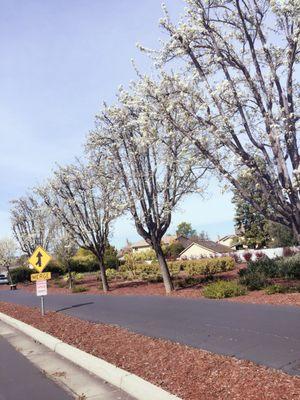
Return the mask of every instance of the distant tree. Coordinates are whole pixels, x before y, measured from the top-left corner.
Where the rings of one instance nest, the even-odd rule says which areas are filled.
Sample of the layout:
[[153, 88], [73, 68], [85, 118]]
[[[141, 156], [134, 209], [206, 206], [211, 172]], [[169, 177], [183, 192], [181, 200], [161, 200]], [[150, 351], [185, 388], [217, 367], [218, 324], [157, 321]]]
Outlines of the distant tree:
[[122, 213], [122, 204], [119, 194], [116, 179], [108, 176], [104, 165], [96, 170], [89, 166], [85, 166], [78, 162], [76, 164], [65, 167], [60, 167], [54, 174], [54, 178], [50, 180], [46, 186], [38, 188], [37, 191], [41, 196], [46, 204], [68, 234], [77, 245], [91, 251], [97, 257], [100, 269], [100, 274], [104, 291], [108, 291], [109, 288], [105, 270], [104, 257], [112, 222]]
[[117, 256], [118, 253], [117, 249], [113, 246], [112, 245], [108, 244], [105, 249], [104, 256], [104, 263], [106, 268], [110, 268], [117, 269], [119, 265], [119, 260]]
[[210, 240], [208, 233], [205, 231], [203, 230], [197, 234], [196, 237], [201, 240]]
[[293, 234], [292, 230], [285, 226], [277, 223], [271, 222], [269, 222], [268, 226], [268, 230], [270, 237], [269, 246], [274, 248], [279, 247], [287, 247], [296, 245], [297, 243]]
[[176, 232], [177, 236], [184, 236], [188, 238], [197, 235], [197, 233], [195, 229], [193, 229], [191, 223], [185, 222], [180, 222], [182, 223], [178, 224]]
[[22, 251], [29, 256], [33, 253], [37, 246], [41, 246], [46, 250], [50, 250], [56, 234], [57, 225], [54, 216], [50, 213], [49, 209], [34, 196], [32, 195], [28, 195], [11, 201], [12, 206], [10, 211], [11, 215], [11, 223], [14, 236]]
[[13, 283], [11, 277], [10, 272], [10, 268], [14, 262], [15, 261], [17, 248], [16, 243], [11, 239], [5, 238], [7, 239], [1, 239], [0, 242], [0, 267], [5, 268], [6, 268], [7, 272], [7, 276], [10, 283], [11, 284]]
[[167, 258], [170, 259], [176, 259], [184, 249], [184, 246], [180, 243], [178, 241], [174, 241], [174, 242], [164, 248], [164, 252]]
[[261, 203], [262, 212], [258, 212], [251, 202], [248, 201], [243, 198], [238, 190], [233, 190], [233, 203], [235, 206], [235, 223], [236, 231], [240, 233], [244, 238], [244, 244], [250, 248], [261, 248], [265, 246], [278, 247], [290, 246], [296, 243], [292, 230], [284, 225], [272, 222], [270, 216], [276, 212], [264, 199], [262, 192], [259, 185], [253, 186], [252, 178], [248, 176], [240, 176], [239, 180], [241, 187], [248, 191], [252, 190], [252, 196], [255, 201]]
[[[250, 248], [261, 248], [267, 245], [270, 240], [270, 236], [268, 228], [269, 224], [265, 216], [267, 211], [260, 213], [253, 207], [252, 203], [246, 201], [240, 194], [238, 190], [233, 190], [233, 197], [232, 201], [235, 207], [235, 229], [243, 238], [243, 244]], [[264, 203], [259, 191], [252, 187], [253, 192], [253, 196], [256, 200], [261, 199], [261, 206], [267, 208], [267, 205], [262, 203]], [[253, 186], [250, 178], [240, 178], [240, 184], [244, 187]]]

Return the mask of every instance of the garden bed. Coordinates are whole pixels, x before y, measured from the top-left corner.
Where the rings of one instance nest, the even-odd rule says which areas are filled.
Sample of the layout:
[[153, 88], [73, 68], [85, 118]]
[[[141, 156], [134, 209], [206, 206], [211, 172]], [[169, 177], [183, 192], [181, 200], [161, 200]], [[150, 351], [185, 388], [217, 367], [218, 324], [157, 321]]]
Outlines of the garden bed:
[[[164, 286], [162, 282], [156, 283], [145, 282], [136, 280], [137, 281], [114, 281], [110, 282], [110, 290], [107, 295], [127, 295], [162, 296], [166, 295]], [[103, 292], [100, 288], [100, 282], [98, 278], [99, 274], [97, 273], [93, 273], [91, 274], [84, 274], [83, 278], [76, 283], [76, 285], [88, 289], [83, 293], [92, 294], [103, 294]], [[171, 294], [172, 296], [189, 297], [202, 297], [201, 291], [206, 283], [204, 282], [194, 284], [190, 284], [183, 288], [179, 288]], [[49, 294], [61, 293], [62, 294], [68, 294], [73, 293], [66, 287], [59, 287], [59, 283], [63, 282], [61, 278], [58, 280], [51, 279], [53, 280], [48, 281], [48, 290]], [[215, 279], [225, 279], [227, 280], [236, 279], [238, 275], [238, 271], [244, 266], [242, 265], [231, 271], [220, 273], [215, 275]], [[35, 292], [35, 283], [28, 282], [24, 283], [19, 283], [17, 288], [31, 292]], [[198, 278], [204, 280], [204, 276]], [[182, 276], [182, 280], [187, 276]], [[7, 289], [4, 285], [2, 288]]]
[[159, 339], [151, 338], [130, 332], [125, 329], [113, 326], [88, 322], [59, 313], [50, 312], [42, 318], [38, 309], [1, 302], [0, 311], [31, 325], [60, 339], [69, 344], [89, 353], [102, 358], [153, 383], [177, 395], [185, 400], [222, 400], [226, 399], [237, 400], [243, 399], [259, 400], [263, 399], [282, 400], [295, 400], [300, 398], [300, 377], [292, 377], [282, 372], [259, 366], [251, 362], [238, 360], [231, 357], [218, 355], [205, 351]]
[[[295, 306], [300, 306], [300, 293], [288, 293], [267, 295], [264, 290], [259, 290], [255, 291], [252, 291], [243, 296], [235, 297], [223, 300], [227, 301], [258, 304], [284, 305]], [[108, 295], [153, 296], [165, 296], [165, 290], [162, 283], [156, 283], [134, 282], [129, 282], [112, 283]], [[170, 296], [192, 298], [203, 298], [202, 290], [206, 284], [198, 284], [190, 287], [179, 289], [172, 293]], [[96, 275], [87, 275], [78, 285], [83, 286], [89, 290], [81, 293], [103, 295], [103, 291], [99, 289], [99, 282], [96, 278]], [[48, 294], [71, 294], [70, 290], [66, 288], [60, 288], [55, 285], [54, 281], [50, 281], [48, 289]], [[18, 283], [18, 288], [35, 294], [35, 284], [31, 283]], [[237, 271], [230, 271], [224, 275], [217, 277], [221, 279], [236, 279], [237, 275]], [[9, 290], [6, 285], [0, 286], [0, 290]]]

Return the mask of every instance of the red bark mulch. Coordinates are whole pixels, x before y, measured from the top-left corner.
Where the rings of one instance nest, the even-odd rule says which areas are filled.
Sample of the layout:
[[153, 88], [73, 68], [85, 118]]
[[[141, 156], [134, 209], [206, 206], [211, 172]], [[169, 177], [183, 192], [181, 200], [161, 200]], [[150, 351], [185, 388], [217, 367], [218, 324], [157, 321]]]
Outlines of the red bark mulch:
[[[287, 305], [292, 306], [300, 306], [300, 293], [292, 293], [267, 295], [263, 290], [250, 292], [244, 296], [236, 297], [225, 300], [227, 301], [258, 304]], [[107, 295], [133, 295], [152, 296], [164, 296], [166, 295], [163, 283], [131, 282], [111, 282], [110, 285], [111, 289]], [[171, 296], [194, 298], [199, 298], [203, 297], [202, 292], [204, 285], [200, 283], [189, 287], [178, 289], [171, 294]], [[91, 274], [84, 277], [82, 281], [77, 283], [77, 285], [86, 287], [88, 291], [82, 293], [91, 294], [103, 294], [103, 291], [99, 289], [100, 283], [97, 279], [97, 274]], [[52, 280], [48, 282], [48, 288], [49, 294], [61, 293], [62, 294], [71, 294], [70, 290], [66, 288], [60, 288], [54, 283], [56, 282]], [[227, 279], [231, 280], [237, 278], [238, 270], [243, 266], [241, 266], [227, 273], [217, 274], [217, 279]], [[35, 293], [35, 283], [25, 284], [18, 284], [18, 288], [30, 292]], [[7, 289], [7, 285], [2, 285], [0, 289]]]
[[125, 329], [114, 326], [92, 323], [59, 313], [50, 312], [42, 318], [38, 309], [0, 302], [0, 311], [31, 325], [89, 353], [102, 358], [153, 383], [186, 400], [268, 400], [300, 400], [300, 377], [293, 377], [281, 372], [260, 366], [248, 361], [241, 361], [231, 357], [218, 355], [164, 340], [151, 338], [130, 332]]

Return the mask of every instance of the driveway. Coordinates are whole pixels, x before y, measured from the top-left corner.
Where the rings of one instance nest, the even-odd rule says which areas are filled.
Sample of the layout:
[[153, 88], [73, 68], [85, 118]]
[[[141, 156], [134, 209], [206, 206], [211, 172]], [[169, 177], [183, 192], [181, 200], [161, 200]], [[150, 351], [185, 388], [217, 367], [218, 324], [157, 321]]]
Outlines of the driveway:
[[[192, 299], [151, 296], [147, 297], [139, 296], [108, 296], [79, 294], [73, 295], [48, 295], [45, 301], [46, 309], [58, 311], [89, 321], [119, 325], [131, 331], [153, 337], [166, 339], [213, 352], [249, 360], [266, 366], [284, 370], [290, 374], [300, 375], [300, 308], [287, 306], [257, 305], [200, 299]], [[31, 306], [39, 306], [39, 299], [33, 294], [21, 291], [0, 291], [0, 301], [4, 301]]]

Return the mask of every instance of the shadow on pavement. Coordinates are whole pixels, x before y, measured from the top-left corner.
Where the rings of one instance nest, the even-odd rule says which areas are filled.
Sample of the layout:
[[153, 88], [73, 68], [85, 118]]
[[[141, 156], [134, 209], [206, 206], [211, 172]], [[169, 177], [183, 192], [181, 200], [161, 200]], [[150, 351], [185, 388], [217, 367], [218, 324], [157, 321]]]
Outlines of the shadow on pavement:
[[67, 307], [56, 310], [54, 311], [59, 312], [67, 310], [74, 308], [76, 308], [88, 305], [94, 304], [94, 302], [85, 302], [87, 303], [83, 303], [77, 304]]

